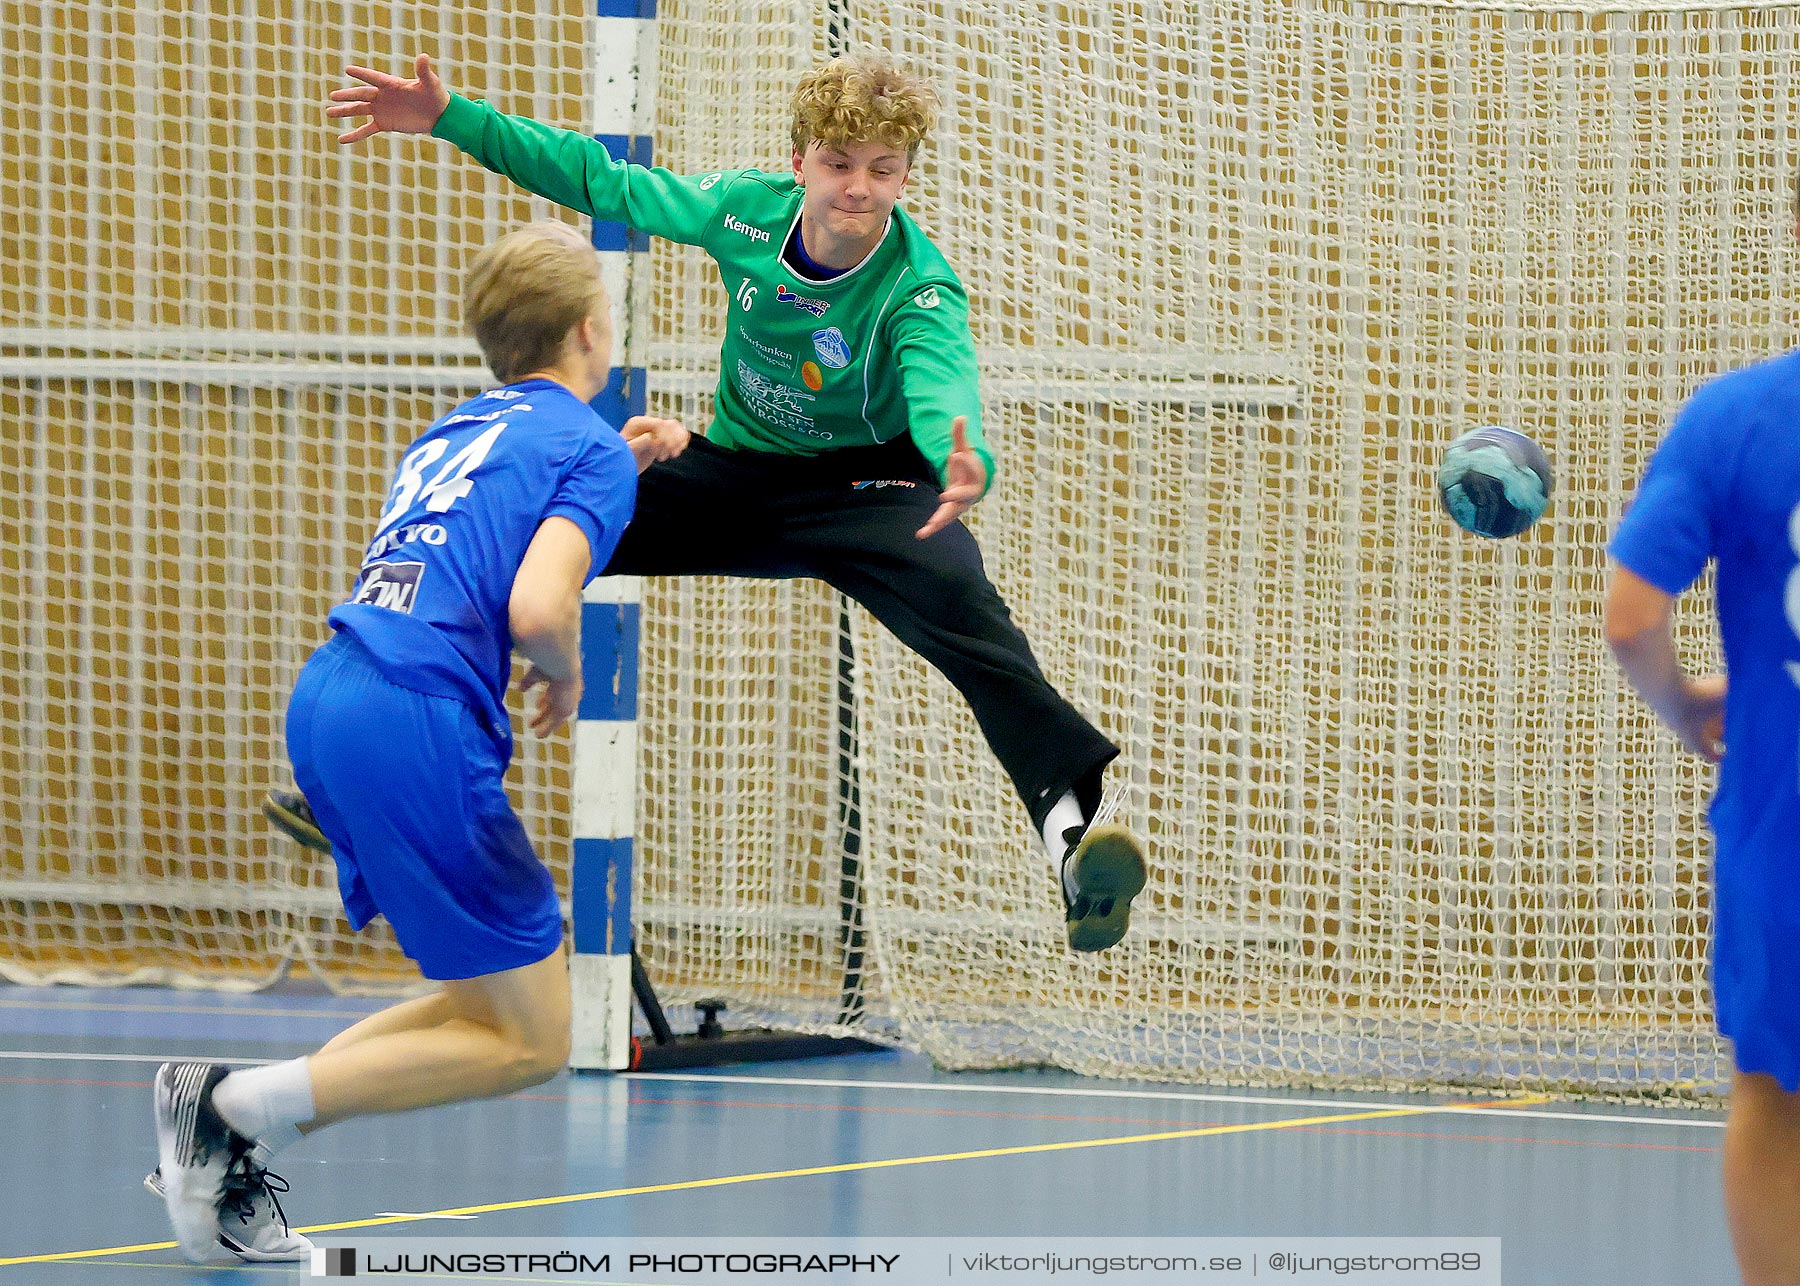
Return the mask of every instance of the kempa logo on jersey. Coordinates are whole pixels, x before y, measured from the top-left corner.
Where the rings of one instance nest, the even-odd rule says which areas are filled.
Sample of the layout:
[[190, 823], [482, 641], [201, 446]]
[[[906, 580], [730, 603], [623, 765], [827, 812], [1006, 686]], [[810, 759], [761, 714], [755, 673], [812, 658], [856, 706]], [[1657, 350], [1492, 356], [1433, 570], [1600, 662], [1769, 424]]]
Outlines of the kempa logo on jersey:
[[719, 181], [722, 177], [722, 172], [715, 172], [705, 177], [699, 184], [699, 190], [703, 192], [707, 191]]
[[367, 564], [362, 570], [361, 583], [351, 602], [358, 604], [370, 605], [411, 615], [425, 564], [416, 562], [396, 563], [379, 563]]
[[791, 304], [815, 317], [821, 317], [830, 307], [829, 302], [799, 295], [793, 292], [784, 284], [777, 284], [777, 301]]
[[724, 218], [723, 225], [726, 229], [747, 237], [754, 241], [765, 243], [770, 242], [770, 235], [768, 231], [744, 223], [728, 213]]
[[922, 308], [934, 309], [940, 305], [940, 296], [937, 288], [933, 285], [914, 297], [914, 301]]
[[834, 369], [843, 369], [849, 365], [852, 359], [851, 350], [844, 336], [838, 328], [832, 327], [813, 332], [812, 338], [816, 353], [824, 364]]

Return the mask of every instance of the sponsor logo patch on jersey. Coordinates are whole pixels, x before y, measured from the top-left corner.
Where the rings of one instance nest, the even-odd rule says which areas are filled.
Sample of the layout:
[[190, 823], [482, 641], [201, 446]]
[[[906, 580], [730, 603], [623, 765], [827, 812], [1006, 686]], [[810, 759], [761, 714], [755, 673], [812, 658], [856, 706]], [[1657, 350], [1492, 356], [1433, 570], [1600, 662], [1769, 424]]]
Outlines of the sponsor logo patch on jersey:
[[914, 297], [914, 301], [922, 308], [931, 309], [937, 308], [941, 301], [938, 289], [934, 286], [926, 289]]
[[794, 370], [795, 356], [787, 351], [758, 339], [743, 327], [739, 325], [737, 332], [741, 339], [761, 358], [784, 373], [790, 373]]
[[722, 177], [722, 172], [715, 172], [704, 177], [699, 185], [699, 190], [703, 192], [708, 190], [718, 182]]
[[820, 359], [825, 365], [834, 369], [842, 369], [848, 366], [852, 359], [851, 350], [844, 336], [838, 328], [832, 327], [813, 332], [812, 338], [815, 349]]
[[919, 484], [912, 480], [896, 479], [853, 481], [851, 485], [853, 490], [859, 491], [873, 489], [882, 489], [891, 487], [916, 488]]
[[834, 436], [830, 431], [818, 429], [806, 407], [816, 400], [811, 393], [803, 392], [759, 372], [740, 359], [736, 368], [738, 391], [751, 411], [767, 422], [789, 431], [824, 440], [831, 440]]
[[806, 361], [801, 366], [800, 371], [802, 379], [808, 388], [818, 392], [822, 386], [822, 372], [817, 364], [811, 361]]
[[728, 213], [723, 220], [723, 225], [727, 230], [732, 231], [760, 243], [768, 243], [770, 239], [770, 234], [767, 230], [749, 225]]
[[440, 427], [447, 428], [462, 424], [487, 422], [510, 415], [533, 410], [533, 406], [527, 402], [518, 405], [483, 414], [468, 413], [450, 416], [441, 422]]
[[425, 564], [418, 562], [375, 562], [363, 566], [361, 581], [351, 602], [374, 606], [407, 614], [412, 613]]
[[815, 317], [821, 317], [830, 307], [829, 302], [796, 294], [784, 284], [777, 284], [777, 301], [791, 304]]

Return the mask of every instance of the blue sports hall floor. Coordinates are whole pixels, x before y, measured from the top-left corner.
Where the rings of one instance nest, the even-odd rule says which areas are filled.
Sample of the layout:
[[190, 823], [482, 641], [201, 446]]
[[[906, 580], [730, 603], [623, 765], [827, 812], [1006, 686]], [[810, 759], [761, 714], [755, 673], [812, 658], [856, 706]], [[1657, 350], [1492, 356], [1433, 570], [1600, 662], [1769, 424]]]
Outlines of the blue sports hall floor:
[[[1092, 1080], [1055, 1072], [943, 1073], [913, 1054], [880, 1054], [665, 1074], [565, 1075], [520, 1096], [343, 1124], [305, 1139], [278, 1159], [292, 1225], [320, 1236], [493, 1237], [1499, 1237], [1506, 1283], [1522, 1286], [1698, 1286], [1735, 1281], [1721, 1200], [1722, 1112], [1532, 1100], [1514, 1104], [1430, 1096], [1270, 1093]], [[189, 1266], [175, 1251], [163, 1208], [140, 1184], [156, 1160], [149, 1085], [160, 1060], [271, 1061], [306, 1053], [379, 1004], [290, 988], [250, 996], [150, 989], [0, 988], [0, 1110], [6, 1162], [0, 1169], [0, 1279], [7, 1283], [270, 1282], [310, 1278], [311, 1265]]]

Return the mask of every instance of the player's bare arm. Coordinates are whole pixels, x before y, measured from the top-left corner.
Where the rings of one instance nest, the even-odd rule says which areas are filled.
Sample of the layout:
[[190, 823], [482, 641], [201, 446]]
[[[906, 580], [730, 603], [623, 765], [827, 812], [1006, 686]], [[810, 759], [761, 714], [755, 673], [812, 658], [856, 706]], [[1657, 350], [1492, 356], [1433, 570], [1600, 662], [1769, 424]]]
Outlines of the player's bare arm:
[[1605, 638], [1628, 680], [1664, 723], [1676, 732], [1686, 749], [1716, 763], [1724, 754], [1723, 719], [1727, 682], [1722, 673], [1698, 677], [1688, 675], [1677, 654], [1672, 632], [1674, 597], [1624, 567], [1615, 567], [1605, 607]]
[[527, 550], [514, 581], [509, 604], [510, 627], [515, 651], [530, 663], [519, 684], [521, 690], [544, 687], [527, 722], [538, 737], [546, 737], [575, 713], [581, 693], [580, 622], [581, 590], [592, 562], [587, 537], [575, 523], [558, 515], [545, 519]]

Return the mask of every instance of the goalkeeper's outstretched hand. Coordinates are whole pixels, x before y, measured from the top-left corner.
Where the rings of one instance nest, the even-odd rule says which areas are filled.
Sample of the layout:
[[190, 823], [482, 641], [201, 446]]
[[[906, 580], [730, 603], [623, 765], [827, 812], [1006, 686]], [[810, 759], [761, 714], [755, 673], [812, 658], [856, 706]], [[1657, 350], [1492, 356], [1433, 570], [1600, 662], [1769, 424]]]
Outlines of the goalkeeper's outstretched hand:
[[969, 444], [966, 432], [967, 417], [959, 416], [953, 420], [953, 447], [946, 463], [944, 487], [940, 495], [940, 504], [924, 527], [915, 533], [918, 539], [925, 539], [942, 530], [968, 510], [983, 494], [987, 479], [987, 472], [980, 456]]
[[415, 78], [411, 80], [355, 65], [345, 69], [347, 75], [363, 84], [332, 91], [326, 117], [336, 119], [362, 117], [372, 118], [338, 137], [339, 144], [355, 143], [380, 132], [429, 133], [449, 103], [450, 96], [432, 67], [429, 55], [420, 54], [415, 61]]

